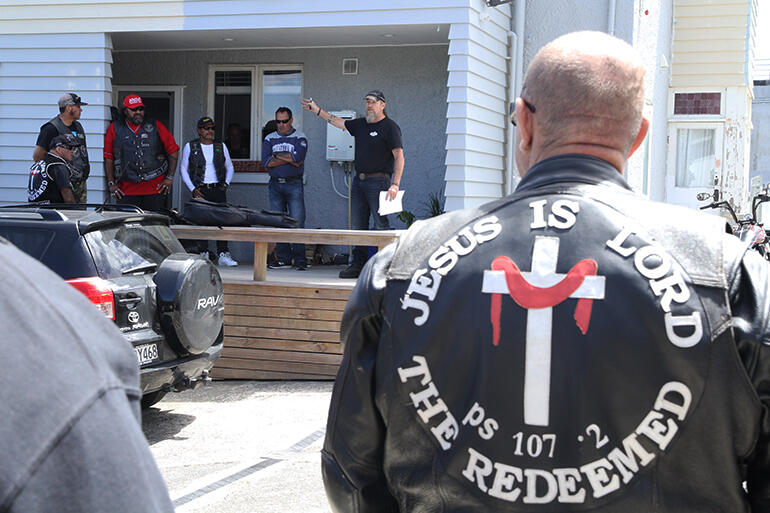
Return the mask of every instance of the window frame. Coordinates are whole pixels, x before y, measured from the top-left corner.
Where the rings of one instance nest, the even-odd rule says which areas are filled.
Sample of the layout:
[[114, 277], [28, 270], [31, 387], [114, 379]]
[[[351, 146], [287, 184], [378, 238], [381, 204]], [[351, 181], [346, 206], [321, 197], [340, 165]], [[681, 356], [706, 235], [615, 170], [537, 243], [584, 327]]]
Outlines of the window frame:
[[[264, 86], [264, 71], [288, 71], [295, 70], [301, 73], [300, 97], [304, 97], [304, 70], [302, 64], [293, 64], [277, 63], [275, 64], [209, 64], [208, 70], [207, 111], [213, 115], [215, 106], [215, 97], [216, 89], [215, 78], [216, 72], [227, 71], [251, 71], [251, 103], [250, 108], [252, 113], [250, 131], [250, 154], [254, 156], [253, 160], [260, 161], [262, 140], [257, 134], [261, 134], [262, 128], [268, 120], [262, 118], [262, 94]], [[270, 181], [268, 173], [246, 172], [248, 173], [234, 173], [232, 183], [251, 183], [266, 184]], [[293, 127], [301, 131], [302, 123], [302, 117], [297, 115], [303, 111], [299, 105], [295, 108], [291, 107], [294, 118]]]

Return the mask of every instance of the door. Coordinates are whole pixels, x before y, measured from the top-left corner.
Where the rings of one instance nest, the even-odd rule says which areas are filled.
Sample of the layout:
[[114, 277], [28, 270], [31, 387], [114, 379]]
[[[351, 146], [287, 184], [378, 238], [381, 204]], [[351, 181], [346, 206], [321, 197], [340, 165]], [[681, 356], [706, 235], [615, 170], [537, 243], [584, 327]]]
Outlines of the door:
[[696, 209], [708, 203], [698, 201], [696, 195], [701, 192], [712, 192], [715, 188], [720, 189], [721, 197], [723, 180], [722, 176], [723, 148], [723, 123], [670, 123], [667, 173], [666, 178], [666, 202]]

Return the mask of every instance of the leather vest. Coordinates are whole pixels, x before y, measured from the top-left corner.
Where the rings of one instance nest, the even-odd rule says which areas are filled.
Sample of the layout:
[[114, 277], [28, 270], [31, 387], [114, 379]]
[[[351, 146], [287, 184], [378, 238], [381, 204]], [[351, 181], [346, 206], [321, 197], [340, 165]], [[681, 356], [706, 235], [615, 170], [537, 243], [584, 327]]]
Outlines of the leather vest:
[[64, 203], [63, 197], [60, 190], [60, 186], [49, 173], [50, 168], [57, 166], [62, 166], [69, 167], [65, 160], [49, 153], [42, 159], [31, 166], [28, 184], [28, 201], [32, 203], [40, 203], [44, 204], [53, 203]]
[[[196, 187], [204, 183], [206, 163], [205, 157], [202, 150], [200, 139], [189, 141], [190, 149], [190, 153], [188, 161], [188, 172], [191, 180]], [[216, 172], [217, 182], [224, 183], [226, 179], [225, 157], [222, 142], [213, 142], [213, 164]]]
[[47, 122], [43, 127], [49, 124], [53, 125], [57, 130], [60, 135], [73, 133], [74, 128], [77, 137], [81, 144], [73, 154], [73, 158], [69, 165], [71, 172], [71, 178], [72, 182], [81, 182], [86, 180], [90, 175], [90, 164], [87, 151], [85, 131], [79, 121], [74, 121], [71, 127], [65, 125], [58, 115]]
[[[342, 324], [342, 340], [351, 343], [351, 376], [371, 369], [373, 400], [384, 423], [382, 469], [401, 511], [553, 511], [650, 512], [745, 511], [748, 505], [740, 482], [756, 443], [762, 412], [738, 354], [728, 299], [726, 270], [737, 266], [743, 250], [738, 240], [725, 234], [724, 220], [679, 207], [654, 203], [633, 194], [615, 169], [598, 159], [572, 157], [540, 163], [542, 173], [526, 176], [512, 196], [469, 211], [454, 212], [415, 225], [401, 238], [390, 261], [367, 266], [350, 298]], [[349, 470], [374, 463], [343, 459], [366, 435], [350, 412], [367, 411], [358, 404], [346, 405], [344, 397], [331, 408], [326, 451]], [[369, 347], [376, 347], [376, 366], [365, 356]]]
[[135, 134], [124, 122], [117, 121], [113, 124], [115, 132], [114, 148], [113, 149], [116, 180], [126, 180], [135, 183], [152, 180], [166, 173], [168, 167], [167, 154], [158, 133], [157, 124], [154, 120], [144, 122]]

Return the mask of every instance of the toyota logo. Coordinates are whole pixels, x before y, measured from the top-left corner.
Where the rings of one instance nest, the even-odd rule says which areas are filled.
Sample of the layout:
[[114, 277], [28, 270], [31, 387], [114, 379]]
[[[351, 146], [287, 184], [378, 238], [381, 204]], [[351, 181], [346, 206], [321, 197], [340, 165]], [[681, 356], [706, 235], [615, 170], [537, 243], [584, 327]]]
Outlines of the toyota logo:
[[139, 321], [140, 317], [139, 313], [135, 311], [132, 311], [128, 313], [128, 321], [132, 323], [136, 323]]

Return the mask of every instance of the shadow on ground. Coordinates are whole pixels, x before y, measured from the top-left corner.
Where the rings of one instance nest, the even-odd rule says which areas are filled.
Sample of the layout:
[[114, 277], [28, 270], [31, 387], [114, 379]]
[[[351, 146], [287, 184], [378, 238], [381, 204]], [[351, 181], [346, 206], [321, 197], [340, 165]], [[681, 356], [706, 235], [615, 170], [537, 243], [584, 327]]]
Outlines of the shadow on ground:
[[192, 415], [174, 413], [173, 411], [164, 409], [162, 402], [155, 406], [143, 411], [142, 414], [142, 428], [149, 445], [151, 445], [166, 440], [184, 440], [184, 437], [177, 437], [179, 432], [194, 421], [196, 417]]

